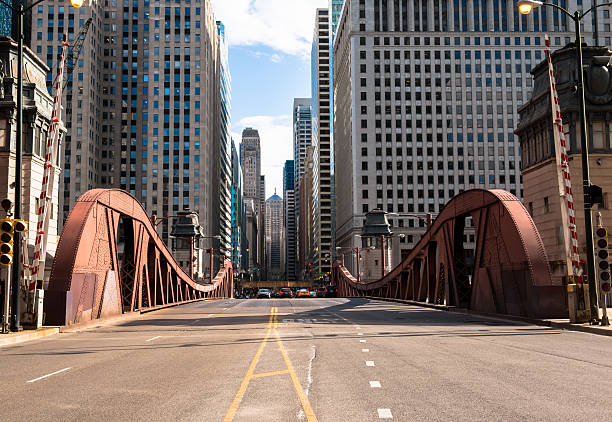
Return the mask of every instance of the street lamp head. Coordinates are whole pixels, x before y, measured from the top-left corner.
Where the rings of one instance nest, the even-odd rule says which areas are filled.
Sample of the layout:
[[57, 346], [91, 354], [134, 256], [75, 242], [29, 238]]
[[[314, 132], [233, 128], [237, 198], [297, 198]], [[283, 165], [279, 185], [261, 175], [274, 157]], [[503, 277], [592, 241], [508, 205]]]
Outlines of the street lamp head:
[[72, 7], [79, 8], [83, 5], [84, 1], [85, 0], [71, 0]]
[[526, 15], [530, 13], [533, 9], [538, 7], [542, 5], [543, 3], [542, 1], [536, 0], [520, 0], [517, 4], [519, 12], [522, 14]]

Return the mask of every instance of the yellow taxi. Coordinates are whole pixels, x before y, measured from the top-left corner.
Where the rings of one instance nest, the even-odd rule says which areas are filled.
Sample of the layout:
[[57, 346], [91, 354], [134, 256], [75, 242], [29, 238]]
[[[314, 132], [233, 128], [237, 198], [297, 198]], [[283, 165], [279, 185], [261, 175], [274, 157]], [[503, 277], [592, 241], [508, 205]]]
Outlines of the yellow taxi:
[[309, 290], [305, 289], [300, 289], [297, 293], [297, 295], [295, 295], [299, 298], [300, 297], [310, 297], [310, 293]]

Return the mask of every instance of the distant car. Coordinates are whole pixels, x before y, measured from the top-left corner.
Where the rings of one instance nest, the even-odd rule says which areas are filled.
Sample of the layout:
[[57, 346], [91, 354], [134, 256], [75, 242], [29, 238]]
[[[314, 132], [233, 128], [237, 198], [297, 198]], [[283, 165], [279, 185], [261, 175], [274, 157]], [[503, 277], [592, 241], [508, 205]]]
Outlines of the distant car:
[[338, 290], [337, 286], [329, 285], [325, 287], [325, 297], [337, 297], [338, 295]]
[[269, 289], [259, 289], [258, 293], [257, 294], [257, 298], [271, 298], [271, 293]]
[[310, 297], [310, 294], [308, 290], [306, 289], [300, 289], [297, 294], [297, 297]]
[[310, 297], [316, 297], [316, 290], [310, 290]]
[[319, 287], [316, 292], [316, 297], [321, 297], [319, 298], [325, 297], [326, 291], [327, 290], [323, 287]]
[[279, 298], [293, 298], [293, 291], [289, 288], [281, 288], [279, 292]]

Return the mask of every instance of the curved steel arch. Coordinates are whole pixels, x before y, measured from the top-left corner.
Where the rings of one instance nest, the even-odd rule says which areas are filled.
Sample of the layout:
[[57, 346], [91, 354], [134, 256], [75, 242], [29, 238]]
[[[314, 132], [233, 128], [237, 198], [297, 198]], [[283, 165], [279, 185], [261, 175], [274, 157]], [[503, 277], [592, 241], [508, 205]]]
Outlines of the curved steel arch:
[[[335, 261], [332, 275], [339, 288], [340, 293], [347, 296], [373, 296], [402, 299], [467, 308], [477, 311], [531, 317], [559, 317], [567, 315], [567, 300], [564, 286], [553, 284], [546, 254], [541, 238], [530, 215], [518, 198], [505, 190], [489, 190], [475, 189], [455, 196], [443, 209], [430, 227], [408, 256], [395, 268], [383, 278], [369, 282], [358, 282], [345, 267], [342, 262]], [[475, 233], [474, 263], [470, 265], [466, 257], [463, 239], [466, 217], [472, 217]]]
[[[65, 325], [108, 316], [206, 297], [233, 297], [233, 278], [231, 261], [227, 260], [211, 284], [199, 284], [183, 271], [157, 233], [144, 209], [137, 199], [125, 191], [117, 189], [93, 189], [81, 195], [68, 217], [60, 237], [48, 287], [45, 293], [45, 324]], [[119, 228], [123, 230], [123, 252], [117, 251]]]

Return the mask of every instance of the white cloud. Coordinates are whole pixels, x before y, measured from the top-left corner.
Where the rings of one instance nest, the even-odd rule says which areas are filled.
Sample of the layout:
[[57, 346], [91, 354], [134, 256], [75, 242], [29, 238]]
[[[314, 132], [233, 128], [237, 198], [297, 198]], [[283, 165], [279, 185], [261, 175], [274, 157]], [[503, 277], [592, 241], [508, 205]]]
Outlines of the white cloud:
[[[308, 57], [311, 50], [315, 16], [315, 8], [328, 8], [328, 0], [212, 0], [216, 19], [223, 21], [230, 45], [244, 45], [248, 46], [263, 45], [286, 54]], [[272, 62], [276, 59], [271, 57]]]
[[282, 61], [282, 57], [279, 54], [275, 53], [272, 54], [260, 51], [249, 51], [249, 54], [256, 58], [266, 58], [270, 60], [270, 61], [274, 63], [278, 63]]
[[251, 127], [258, 130], [261, 140], [262, 172], [265, 176], [266, 182], [266, 198], [273, 194], [275, 187], [279, 196], [283, 197], [283, 168], [285, 161], [293, 158], [292, 133], [292, 117], [289, 113], [288, 115], [268, 116], [251, 116], [243, 118], [237, 123], [233, 123], [233, 129], [237, 131], [232, 134], [238, 149], [241, 138], [241, 132], [246, 127]]

